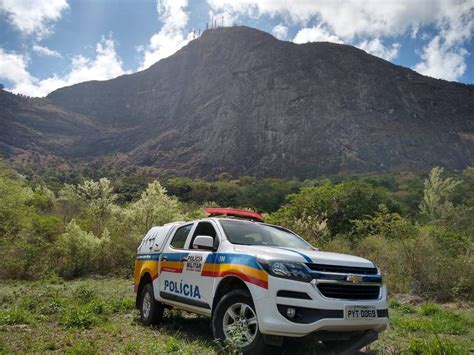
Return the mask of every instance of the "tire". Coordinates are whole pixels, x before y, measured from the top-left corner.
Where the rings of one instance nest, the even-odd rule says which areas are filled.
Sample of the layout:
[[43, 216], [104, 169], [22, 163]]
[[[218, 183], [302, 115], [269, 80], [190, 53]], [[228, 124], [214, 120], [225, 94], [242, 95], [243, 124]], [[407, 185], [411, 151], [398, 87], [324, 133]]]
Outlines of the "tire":
[[140, 295], [139, 308], [140, 310], [141, 322], [146, 325], [158, 324], [162, 321], [164, 309], [163, 305], [155, 300], [154, 296], [153, 287], [151, 283], [147, 283], [143, 288]]
[[[241, 347], [241, 351], [245, 354], [259, 354], [265, 352], [266, 348], [263, 337], [259, 330], [257, 317], [254, 304], [250, 295], [246, 290], [239, 289], [230, 292], [223, 297], [218, 303], [212, 315], [212, 329], [214, 337], [226, 346], [234, 348], [228, 350], [235, 350], [235, 346]], [[227, 326], [225, 332], [224, 328], [224, 322]]]

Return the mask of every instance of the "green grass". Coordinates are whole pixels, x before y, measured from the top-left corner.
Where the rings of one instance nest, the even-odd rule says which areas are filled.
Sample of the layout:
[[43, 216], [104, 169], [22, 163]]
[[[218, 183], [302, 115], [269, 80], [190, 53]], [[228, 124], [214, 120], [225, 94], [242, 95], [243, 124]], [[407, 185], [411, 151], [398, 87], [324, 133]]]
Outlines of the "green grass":
[[[29, 282], [4, 282], [0, 284], [0, 353], [32, 353], [55, 352], [71, 354], [118, 353], [177, 353], [181, 354], [216, 353], [222, 348], [213, 339], [208, 319], [176, 310], [166, 311], [163, 325], [155, 327], [144, 327], [138, 320], [138, 313], [134, 308], [134, 295], [130, 289], [131, 280], [112, 278], [90, 279], [65, 282], [53, 277], [45, 281]], [[463, 309], [452, 310], [440, 305], [428, 303], [417, 307], [401, 304], [395, 300], [390, 300], [391, 327], [370, 348], [371, 353], [390, 354], [396, 353], [415, 354], [468, 354], [470, 349], [474, 348], [474, 309], [464, 304]], [[291, 341], [280, 351], [285, 354], [301, 354], [318, 352], [318, 347], [310, 337], [296, 341]]]

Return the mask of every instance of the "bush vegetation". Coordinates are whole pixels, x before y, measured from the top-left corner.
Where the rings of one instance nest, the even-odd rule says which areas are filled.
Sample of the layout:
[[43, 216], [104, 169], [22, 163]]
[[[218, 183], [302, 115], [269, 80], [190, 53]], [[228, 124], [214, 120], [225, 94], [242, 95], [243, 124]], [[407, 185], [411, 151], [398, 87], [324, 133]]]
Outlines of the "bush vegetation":
[[[401, 173], [375, 176], [334, 177], [303, 181], [246, 177], [235, 179], [225, 172], [215, 181], [194, 180], [187, 178], [162, 178], [159, 182], [143, 175], [129, 176], [89, 177], [84, 173], [38, 173], [23, 167], [15, 170], [0, 161], [0, 246], [3, 253], [0, 263], [0, 279], [39, 279], [54, 274], [67, 279], [96, 274], [130, 276], [137, 247], [144, 233], [152, 226], [175, 220], [185, 220], [204, 216], [202, 206], [215, 206], [249, 208], [264, 213], [267, 221], [290, 228], [322, 250], [356, 254], [373, 260], [382, 271], [391, 293], [413, 293], [432, 300], [472, 299], [474, 292], [474, 167], [458, 172], [446, 172], [436, 167], [428, 174]], [[13, 314], [8, 319], [22, 316]]]
[[[39, 281], [3, 281], [0, 290], [0, 353], [43, 353], [52, 351], [60, 353], [83, 354], [110, 353], [180, 353], [184, 354], [239, 353], [239, 334], [223, 346], [212, 340], [212, 332], [207, 318], [178, 311], [174, 309], [165, 311], [163, 323], [158, 327], [145, 327], [139, 321], [139, 313], [134, 308], [134, 296], [130, 289], [130, 279], [114, 277], [98, 277], [65, 281], [53, 275]], [[474, 309], [465, 303], [450, 304], [449, 308], [428, 303], [412, 306], [392, 298], [390, 304], [391, 327], [382, 333], [379, 340], [370, 345], [369, 354], [468, 354], [474, 345]], [[323, 346], [310, 338], [285, 343], [279, 354], [325, 354]]]

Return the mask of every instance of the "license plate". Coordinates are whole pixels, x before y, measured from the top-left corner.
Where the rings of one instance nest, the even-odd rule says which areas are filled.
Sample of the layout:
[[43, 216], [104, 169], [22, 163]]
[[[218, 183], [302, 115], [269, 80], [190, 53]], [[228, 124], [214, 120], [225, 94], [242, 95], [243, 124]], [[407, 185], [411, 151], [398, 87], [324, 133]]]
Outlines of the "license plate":
[[348, 319], [372, 319], [377, 318], [377, 314], [375, 306], [346, 306], [345, 309], [345, 318]]

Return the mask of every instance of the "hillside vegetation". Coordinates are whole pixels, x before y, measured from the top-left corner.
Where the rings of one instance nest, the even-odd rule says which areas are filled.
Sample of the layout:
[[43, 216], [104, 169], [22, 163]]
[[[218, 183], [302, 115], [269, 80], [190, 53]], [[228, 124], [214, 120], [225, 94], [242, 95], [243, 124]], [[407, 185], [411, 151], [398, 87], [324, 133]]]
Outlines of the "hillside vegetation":
[[[245, 177], [235, 179], [228, 173], [222, 173], [217, 181], [194, 180], [186, 178], [169, 178], [158, 181], [144, 175], [99, 177], [85, 170], [65, 173], [51, 171], [38, 173], [23, 167], [16, 171], [2, 162], [0, 170], [0, 246], [2, 253], [0, 264], [0, 353], [13, 351], [24, 352], [63, 351], [71, 353], [120, 352], [173, 352], [190, 353], [219, 351], [220, 347], [213, 341], [205, 319], [173, 311], [167, 315], [165, 327], [145, 328], [138, 324], [130, 285], [136, 249], [144, 233], [152, 226], [176, 220], [188, 220], [204, 216], [203, 206], [226, 206], [248, 208], [264, 213], [266, 220], [290, 228], [321, 249], [359, 255], [373, 260], [382, 271], [389, 288], [392, 326], [370, 349], [382, 353], [397, 353], [466, 354], [473, 347], [474, 243], [474, 168], [456, 172], [446, 172], [436, 167], [428, 174], [401, 173], [394, 175], [348, 177], [335, 176], [328, 179], [302, 181]], [[299, 350], [314, 351], [315, 344], [309, 338]], [[291, 353], [291, 343], [282, 352]]]
[[46, 179], [34, 174], [20, 175], [3, 163], [0, 174], [0, 228], [2, 256], [0, 263], [0, 277], [4, 279], [38, 279], [53, 273], [67, 279], [91, 275], [131, 275], [136, 249], [143, 235], [150, 227], [176, 220], [187, 220], [203, 216], [203, 206], [228, 206], [254, 209], [264, 213], [268, 222], [283, 225], [293, 230], [321, 249], [359, 255], [374, 261], [382, 270], [391, 293], [409, 293], [436, 300], [447, 301], [457, 299], [472, 300], [474, 293], [474, 168], [469, 168], [461, 172], [447, 174], [440, 168], [434, 168], [428, 176], [409, 174], [347, 178], [336, 177], [331, 180], [291, 181], [276, 179], [257, 180], [247, 176], [234, 181], [228, 173], [221, 174], [218, 181], [211, 182], [181, 178], [170, 178], [161, 182], [142, 177], [127, 180], [102, 178], [93, 180], [76, 175], [77, 183], [61, 183], [64, 177], [49, 175]]

